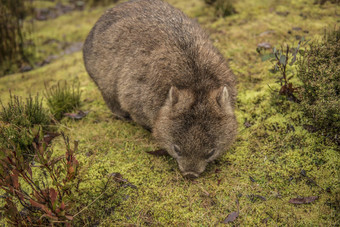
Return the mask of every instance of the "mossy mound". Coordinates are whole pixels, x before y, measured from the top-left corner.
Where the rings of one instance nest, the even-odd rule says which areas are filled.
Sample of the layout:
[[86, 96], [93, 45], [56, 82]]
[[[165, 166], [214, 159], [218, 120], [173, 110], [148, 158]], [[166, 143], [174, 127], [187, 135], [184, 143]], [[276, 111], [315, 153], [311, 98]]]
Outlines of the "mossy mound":
[[299, 93], [301, 97], [301, 106], [306, 115], [311, 121], [316, 130], [322, 130], [329, 136], [336, 140], [340, 146], [340, 61], [340, 30], [338, 27], [337, 30], [328, 32], [321, 42], [312, 44], [303, 59], [299, 61], [297, 75], [303, 85]]

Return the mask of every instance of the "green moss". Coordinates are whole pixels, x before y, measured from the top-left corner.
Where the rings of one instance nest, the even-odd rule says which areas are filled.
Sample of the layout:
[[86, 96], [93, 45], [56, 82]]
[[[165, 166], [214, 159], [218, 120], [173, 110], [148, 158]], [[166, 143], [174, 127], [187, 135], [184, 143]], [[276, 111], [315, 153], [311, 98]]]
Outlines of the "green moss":
[[[156, 157], [144, 152], [157, 149], [157, 145], [148, 133], [138, 125], [114, 119], [96, 87], [85, 71], [80, 52], [61, 58], [50, 64], [27, 73], [14, 75], [0, 79], [0, 93], [2, 99], [8, 100], [7, 89], [11, 87], [13, 94], [24, 95], [33, 90], [43, 90], [45, 80], [54, 83], [59, 80], [79, 81], [84, 104], [83, 109], [92, 111], [87, 117], [77, 122], [64, 118], [59, 127], [72, 138], [80, 141], [78, 159], [83, 166], [82, 175], [84, 180], [83, 189], [89, 192], [79, 199], [84, 204], [88, 204], [100, 194], [100, 189], [110, 173], [119, 172], [132, 184], [138, 188], [125, 187], [93, 204], [90, 208], [97, 213], [99, 224], [104, 226], [129, 224], [158, 226], [175, 225], [205, 226], [220, 225], [230, 212], [237, 211], [236, 198], [239, 198], [240, 215], [234, 224], [244, 226], [265, 225], [274, 225], [323, 226], [336, 225], [339, 218], [336, 208], [340, 200], [339, 174], [340, 160], [339, 148], [335, 144], [319, 135], [308, 131], [303, 126], [307, 122], [296, 103], [286, 102], [276, 95], [280, 85], [275, 82], [277, 78], [267, 71], [272, 67], [271, 62], [262, 62], [256, 51], [257, 43], [268, 42], [274, 46], [286, 42], [295, 42], [295, 34], [304, 35], [307, 39], [320, 37], [325, 26], [331, 26], [336, 23], [336, 11], [340, 7], [327, 3], [321, 7], [304, 1], [253, 1], [249, 0], [234, 2], [238, 13], [225, 18], [215, 19], [213, 9], [204, 8], [204, 2], [200, 0], [181, 1], [177, 0], [169, 0], [170, 3], [181, 9], [191, 16], [199, 16], [198, 21], [210, 32], [213, 42], [229, 60], [231, 68], [238, 77], [238, 99], [236, 112], [239, 125], [239, 134], [236, 142], [219, 160], [209, 165], [206, 172], [198, 180], [190, 181], [183, 179], [174, 160], [169, 157]], [[62, 38], [62, 34], [66, 34], [66, 39], [73, 40], [84, 38], [104, 9], [100, 8], [92, 11], [78, 12], [62, 16], [52, 21], [57, 26], [50, 26], [51, 21], [39, 22], [41, 38]], [[290, 199], [301, 196], [320, 196], [314, 203], [299, 206], [288, 203]], [[293, 27], [301, 27], [303, 30], [287, 34]], [[289, 16], [285, 17], [275, 12], [289, 11]], [[300, 173], [303, 169], [312, 181]], [[60, 140], [55, 140], [56, 149], [60, 146]], [[275, 31], [267, 34], [260, 34], [269, 30]], [[266, 200], [259, 199], [256, 195], [263, 196]], [[54, 52], [46, 45], [47, 52]], [[115, 208], [112, 213], [109, 208]]]

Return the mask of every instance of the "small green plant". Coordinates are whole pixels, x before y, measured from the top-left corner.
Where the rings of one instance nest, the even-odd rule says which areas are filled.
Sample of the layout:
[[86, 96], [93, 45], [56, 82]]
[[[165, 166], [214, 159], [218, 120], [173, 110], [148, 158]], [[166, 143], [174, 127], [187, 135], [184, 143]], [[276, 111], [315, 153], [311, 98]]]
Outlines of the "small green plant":
[[204, 1], [206, 4], [211, 5], [215, 3], [217, 1], [215, 0], [204, 0]]
[[2, 109], [0, 113], [0, 120], [4, 122], [9, 123], [21, 127], [25, 127], [27, 128], [32, 127], [35, 125], [42, 125], [44, 128], [50, 124], [50, 118], [46, 111], [42, 105], [42, 98], [41, 100], [38, 94], [33, 98], [30, 94], [24, 102], [21, 97], [14, 95], [10, 94], [10, 99], [6, 107], [0, 100], [0, 102]]
[[[281, 87], [278, 93], [287, 97], [287, 99], [295, 102], [299, 102], [295, 95], [295, 93], [297, 90], [290, 81], [293, 77], [293, 73], [289, 68], [297, 62], [298, 55], [303, 56], [306, 50], [301, 50], [300, 48], [308, 43], [308, 41], [304, 41], [304, 39], [301, 39], [296, 47], [291, 47], [288, 45], [285, 46], [281, 45], [280, 50], [274, 47], [272, 53], [262, 55], [262, 61], [270, 60], [274, 65], [272, 70], [269, 71], [274, 72], [280, 72], [281, 77], [280, 77], [278, 82], [280, 83]], [[260, 55], [263, 48], [257, 48], [257, 51]]]
[[80, 102], [81, 93], [79, 89], [79, 83], [77, 87], [76, 87], [74, 83], [72, 86], [68, 85], [66, 81], [62, 82], [64, 83], [59, 82], [55, 85], [49, 88], [48, 88], [45, 83], [45, 96], [47, 100], [47, 104], [51, 112], [55, 118], [55, 119], [60, 120], [64, 117], [64, 114], [74, 110], [79, 107], [81, 103]]
[[236, 13], [236, 11], [233, 5], [233, 4], [232, 0], [204, 0], [204, 2], [208, 5], [210, 5], [214, 7], [215, 9], [215, 15], [218, 17], [225, 17]]
[[231, 0], [216, 0], [216, 2], [214, 4], [215, 8], [215, 12], [218, 17], [225, 17], [236, 13], [236, 11]]
[[23, 153], [24, 158], [28, 160], [32, 160], [32, 144], [34, 137], [32, 134], [32, 130], [39, 125], [45, 130], [50, 126], [51, 120], [47, 112], [42, 105], [42, 99], [40, 99], [38, 94], [33, 98], [31, 95], [24, 101], [19, 97], [10, 93], [10, 99], [7, 106], [0, 102], [2, 107], [0, 114], [0, 148], [7, 148], [14, 145], [16, 146], [16, 149]]
[[11, 146], [16, 146], [17, 150], [21, 150], [20, 151], [25, 159], [26, 160], [31, 160], [33, 159], [32, 154], [32, 148], [33, 150], [32, 144], [34, 137], [32, 134], [30, 129], [19, 127], [15, 125], [11, 124], [3, 123], [5, 122], [0, 121], [0, 149], [3, 148], [3, 149], [7, 148]]
[[303, 84], [300, 90], [299, 88], [298, 94], [301, 101], [301, 106], [306, 115], [317, 129], [321, 129], [339, 140], [340, 128], [340, 47], [340, 29], [338, 29], [325, 35], [322, 41], [318, 43], [311, 44], [303, 59], [300, 59], [297, 64], [297, 75]]

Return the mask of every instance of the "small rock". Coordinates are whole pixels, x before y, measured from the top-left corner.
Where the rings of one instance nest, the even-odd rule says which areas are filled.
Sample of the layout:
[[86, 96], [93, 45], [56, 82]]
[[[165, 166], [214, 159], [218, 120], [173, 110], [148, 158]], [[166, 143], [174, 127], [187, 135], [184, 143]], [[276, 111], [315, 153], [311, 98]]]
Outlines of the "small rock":
[[259, 34], [260, 37], [265, 36], [270, 34], [274, 34], [276, 32], [273, 30], [269, 30], [264, 32], [263, 32]]
[[292, 30], [297, 31], [301, 31], [303, 29], [300, 27], [293, 27]]
[[277, 15], [286, 17], [287, 16], [291, 13], [288, 11], [281, 12], [279, 11], [275, 13], [277, 14]]
[[33, 69], [32, 66], [28, 65], [24, 65], [20, 68], [20, 72], [27, 72], [32, 70]]

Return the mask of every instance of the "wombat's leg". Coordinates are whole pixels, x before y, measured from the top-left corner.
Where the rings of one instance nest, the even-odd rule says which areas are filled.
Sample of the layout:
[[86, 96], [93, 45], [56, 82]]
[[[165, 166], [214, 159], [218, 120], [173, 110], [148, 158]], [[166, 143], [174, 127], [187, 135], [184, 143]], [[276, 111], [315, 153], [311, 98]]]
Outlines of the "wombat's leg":
[[152, 128], [151, 127], [146, 125], [145, 122], [141, 121], [138, 117], [137, 119], [136, 116], [132, 115], [131, 118], [131, 120], [135, 122], [139, 125], [141, 126], [146, 130], [150, 132], [152, 132]]
[[112, 102], [107, 102], [108, 107], [109, 107], [113, 114], [116, 118], [121, 120], [132, 121], [132, 120], [129, 113], [125, 111], [122, 110], [119, 104], [119, 103], [114, 102], [110, 101]]
[[152, 129], [150, 127], [143, 125], [142, 125], [144, 129], [145, 129], [151, 133], [152, 133]]

